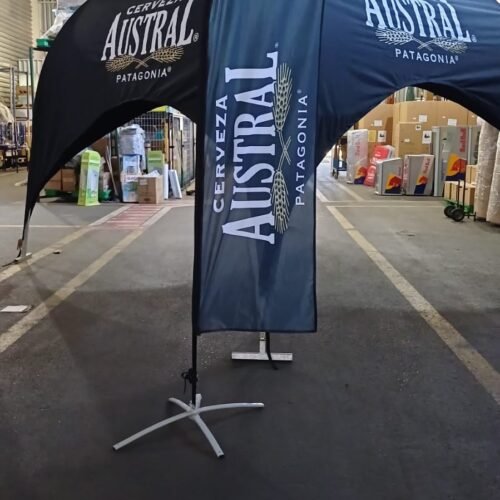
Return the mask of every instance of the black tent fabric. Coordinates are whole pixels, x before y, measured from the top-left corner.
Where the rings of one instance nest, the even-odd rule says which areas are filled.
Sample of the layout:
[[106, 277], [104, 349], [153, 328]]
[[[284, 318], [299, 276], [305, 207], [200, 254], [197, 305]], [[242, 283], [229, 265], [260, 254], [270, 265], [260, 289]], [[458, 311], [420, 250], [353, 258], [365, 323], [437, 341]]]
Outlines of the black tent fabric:
[[320, 136], [316, 158], [318, 162], [343, 133], [386, 97], [407, 86], [417, 86], [458, 102], [500, 129], [500, 4], [495, 0], [357, 0], [346, 2], [338, 0], [326, 0], [322, 37], [319, 107], [319, 129]]
[[50, 177], [70, 159], [99, 138], [138, 115], [159, 105], [170, 104], [194, 121], [199, 121], [204, 99], [204, 76], [200, 70], [206, 57], [207, 27], [211, 0], [158, 0], [141, 4], [133, 0], [88, 0], [72, 17], [60, 32], [45, 61], [39, 82], [34, 108], [32, 159], [29, 175], [26, 209], [26, 220], [28, 220], [41, 190]]

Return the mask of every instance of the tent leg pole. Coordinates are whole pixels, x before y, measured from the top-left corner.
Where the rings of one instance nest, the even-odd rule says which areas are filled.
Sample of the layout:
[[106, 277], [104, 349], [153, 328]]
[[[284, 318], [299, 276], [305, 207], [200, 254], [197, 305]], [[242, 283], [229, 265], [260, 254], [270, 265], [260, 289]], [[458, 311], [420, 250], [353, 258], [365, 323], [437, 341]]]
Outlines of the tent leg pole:
[[28, 252], [29, 231], [30, 227], [30, 221], [28, 220], [25, 227], [23, 234], [23, 238], [20, 240], [18, 245], [19, 255], [15, 260], [16, 265], [17, 264], [25, 262], [31, 258], [32, 254]]

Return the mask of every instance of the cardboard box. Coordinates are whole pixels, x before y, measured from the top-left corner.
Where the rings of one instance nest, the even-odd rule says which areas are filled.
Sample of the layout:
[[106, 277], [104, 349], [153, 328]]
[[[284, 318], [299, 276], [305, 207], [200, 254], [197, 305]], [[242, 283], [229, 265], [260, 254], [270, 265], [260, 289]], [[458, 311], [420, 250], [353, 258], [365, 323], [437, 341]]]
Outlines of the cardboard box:
[[452, 101], [438, 101], [437, 104], [438, 115], [437, 118], [437, 126], [464, 126], [468, 125], [469, 113], [467, 109]]
[[410, 101], [408, 102], [402, 102], [394, 105], [394, 126], [402, 122], [409, 122], [420, 123], [430, 129], [437, 124], [438, 118], [438, 106], [439, 102], [435, 101]]
[[470, 126], [478, 126], [478, 115], [469, 111], [468, 114], [467, 125]]
[[[459, 195], [459, 203], [461, 204], [463, 203], [465, 207], [473, 207], [475, 203], [475, 199], [476, 187], [469, 184], [464, 185], [463, 183], [458, 187]], [[465, 188], [465, 201], [463, 197], [464, 193], [464, 186]]]
[[444, 196], [445, 200], [455, 202], [457, 198], [457, 188], [458, 184], [457, 182], [447, 181], [445, 183]]
[[378, 161], [377, 168], [377, 173], [376, 194], [383, 196], [393, 196], [402, 194], [402, 179], [403, 161], [401, 158]]
[[395, 156], [400, 157], [404, 157], [407, 155], [432, 154], [432, 129], [428, 128], [428, 124], [424, 123], [413, 122], [411, 123], [399, 123], [395, 130], [393, 141], [395, 149]]
[[94, 143], [91, 146], [93, 150], [99, 153], [102, 158], [105, 158], [108, 150], [111, 151], [111, 146], [109, 134]]
[[477, 183], [478, 169], [477, 165], [468, 165], [466, 171], [466, 180], [467, 184], [474, 185]]
[[383, 102], [376, 107], [358, 122], [358, 129], [368, 129], [371, 133], [369, 138], [369, 142], [381, 144], [391, 144], [394, 115], [394, 105]]
[[44, 190], [58, 191], [62, 191], [62, 172], [60, 171], [52, 177], [45, 186]]
[[62, 185], [61, 190], [64, 192], [71, 193], [75, 192], [77, 183], [76, 174], [74, 169], [61, 169], [62, 179]]
[[[394, 105], [394, 117], [393, 124], [392, 143], [396, 148], [396, 156], [404, 157], [407, 154], [426, 154], [431, 152], [431, 147], [426, 148], [405, 147], [399, 148], [400, 139], [402, 130], [400, 125], [412, 123], [416, 125], [420, 125], [420, 130], [425, 131], [429, 137], [429, 143], [432, 143], [432, 127], [437, 126], [438, 116], [438, 101], [411, 101], [398, 103]], [[410, 126], [403, 127], [404, 133], [403, 135], [407, 135]], [[413, 143], [421, 142], [418, 138], [413, 141]], [[408, 137], [403, 138], [408, 140]]]
[[358, 122], [358, 129], [368, 129], [368, 158], [372, 158], [376, 145], [388, 145], [392, 144], [394, 113], [394, 105], [383, 102], [376, 107]]
[[139, 204], [161, 204], [163, 201], [163, 176], [152, 177], [142, 176], [138, 178], [138, 200]]
[[[456, 203], [458, 198], [458, 203], [467, 207], [473, 207], [475, 202], [476, 187], [472, 185], [468, 184], [461, 183], [455, 182], [445, 182], [445, 192], [444, 196], [446, 200]], [[464, 188], [465, 190], [465, 197], [464, 194]]]
[[404, 160], [403, 177], [403, 189], [406, 195], [413, 196], [431, 196], [433, 191], [434, 171], [434, 155], [407, 155]]

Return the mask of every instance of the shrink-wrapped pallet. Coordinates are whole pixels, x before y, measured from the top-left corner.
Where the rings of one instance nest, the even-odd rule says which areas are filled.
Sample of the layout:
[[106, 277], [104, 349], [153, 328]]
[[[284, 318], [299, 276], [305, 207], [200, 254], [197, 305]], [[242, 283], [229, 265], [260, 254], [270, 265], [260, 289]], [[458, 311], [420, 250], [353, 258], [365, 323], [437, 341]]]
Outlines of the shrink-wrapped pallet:
[[487, 216], [487, 221], [496, 225], [500, 225], [500, 134], [499, 137], [497, 147], [496, 161], [492, 181], [491, 187], [489, 204]]
[[368, 166], [368, 141], [369, 135], [367, 129], [363, 129], [359, 130], [353, 130], [348, 132], [347, 139], [348, 143], [347, 148], [347, 183], [352, 184], [363, 184], [366, 177]]
[[487, 216], [494, 169], [495, 165], [497, 145], [499, 135], [499, 131], [494, 127], [485, 122], [481, 129], [479, 144], [478, 167], [478, 176], [475, 203], [475, 210], [478, 219], [485, 220]]

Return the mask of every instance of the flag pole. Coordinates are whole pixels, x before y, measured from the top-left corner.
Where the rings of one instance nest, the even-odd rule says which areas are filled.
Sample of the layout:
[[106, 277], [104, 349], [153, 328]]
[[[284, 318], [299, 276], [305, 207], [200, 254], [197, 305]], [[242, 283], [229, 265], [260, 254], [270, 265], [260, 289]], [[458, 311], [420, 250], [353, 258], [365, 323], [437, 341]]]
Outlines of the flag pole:
[[199, 124], [197, 122], [195, 172], [195, 217], [194, 252], [192, 310], [192, 351], [191, 368], [182, 374], [182, 378], [191, 385], [191, 400], [189, 405], [176, 398], [170, 398], [169, 402], [181, 408], [184, 412], [159, 422], [114, 445], [113, 449], [117, 451], [158, 430], [184, 419], [189, 419], [195, 423], [209, 442], [217, 457], [223, 459], [224, 453], [217, 440], [203, 420], [201, 414], [209, 412], [233, 409], [264, 409], [264, 403], [234, 403], [202, 407], [202, 395], [198, 393], [198, 337], [201, 333], [199, 322], [199, 317], [201, 290], [201, 265], [203, 230], [204, 189], [206, 117], [206, 87], [209, 75], [208, 58], [208, 39], [211, 2], [209, 0], [205, 23], [205, 33], [207, 33], [207, 51], [201, 59], [199, 81], [205, 85], [199, 98]]

